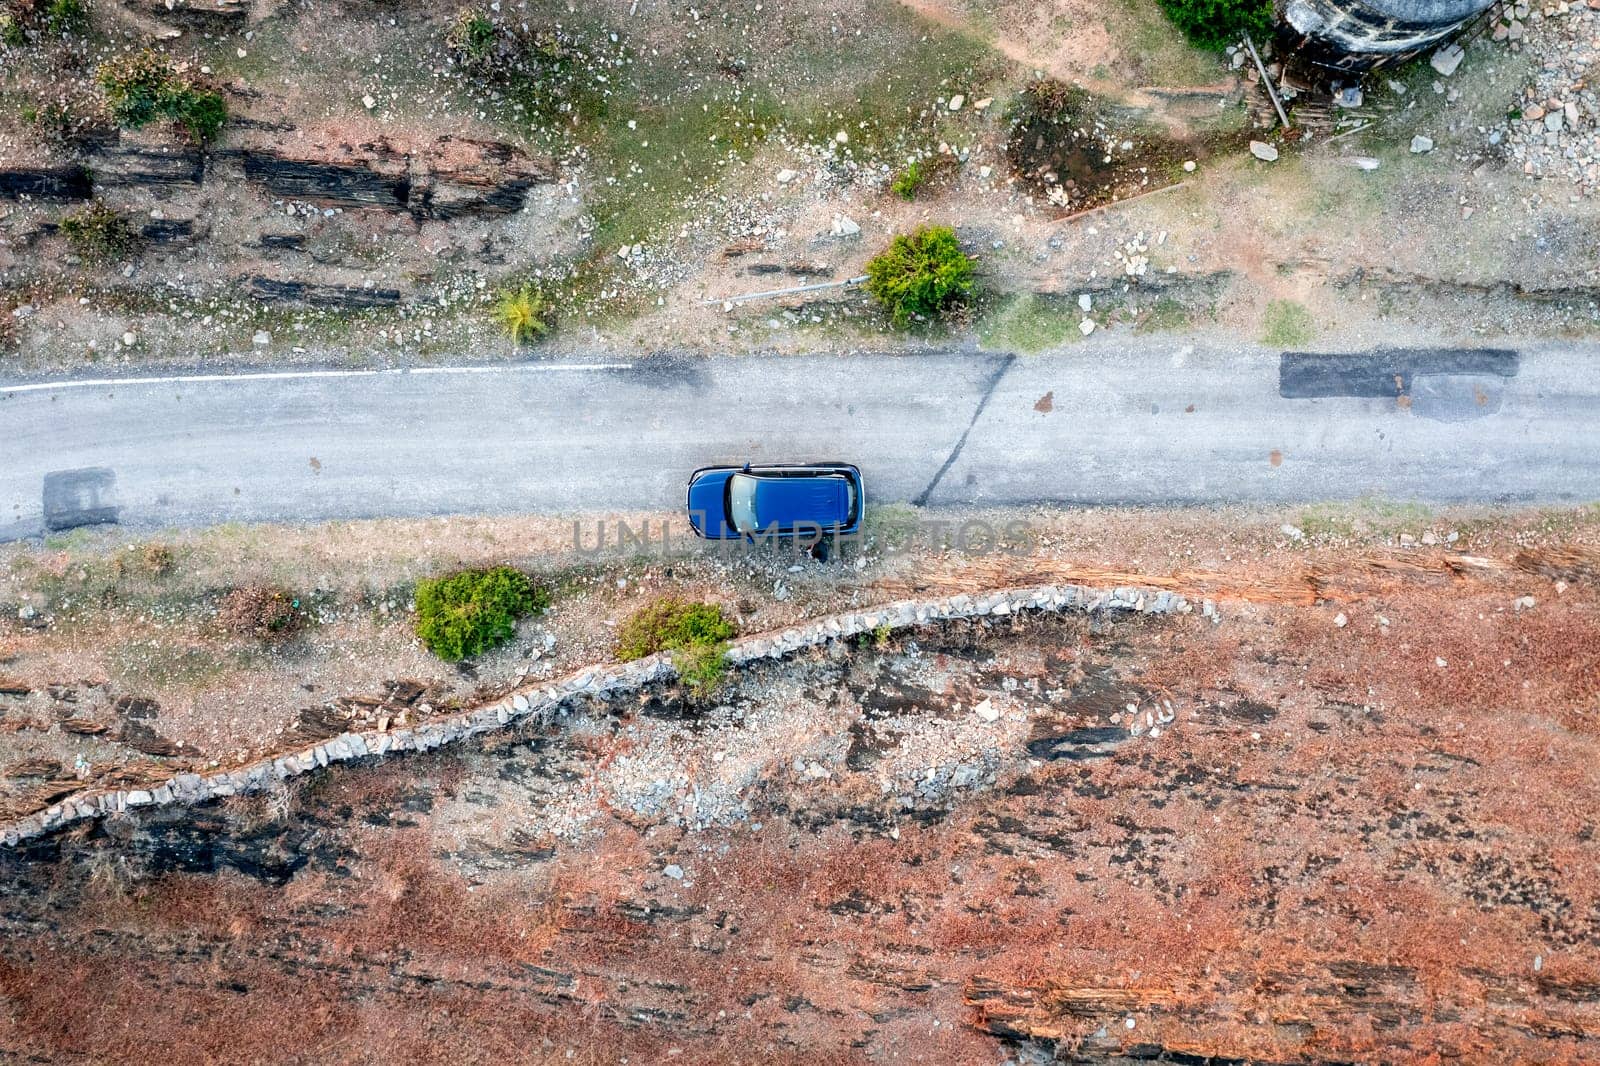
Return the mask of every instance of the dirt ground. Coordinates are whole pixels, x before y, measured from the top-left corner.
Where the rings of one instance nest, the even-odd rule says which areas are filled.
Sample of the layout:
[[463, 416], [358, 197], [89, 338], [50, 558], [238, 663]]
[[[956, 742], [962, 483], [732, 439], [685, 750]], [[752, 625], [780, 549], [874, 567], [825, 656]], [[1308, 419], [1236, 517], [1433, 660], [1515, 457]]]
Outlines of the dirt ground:
[[[1055, 530], [1050, 565], [1134, 569], [1218, 588], [1215, 611], [1139, 622], [1045, 617], [953, 625], [756, 669], [699, 705], [666, 688], [627, 705], [581, 705], [557, 725], [422, 755], [335, 769], [279, 793], [191, 811], [136, 812], [0, 857], [7, 906], [0, 916], [0, 1055], [56, 1061], [121, 1061], [179, 1054], [215, 1061], [708, 1062], [1588, 1062], [1600, 1055], [1600, 914], [1594, 808], [1600, 692], [1600, 619], [1594, 515], [1388, 515], [1371, 510], [1257, 517], [1090, 515]], [[989, 562], [952, 560], [941, 581], [979, 580]], [[857, 581], [864, 596], [898, 578], [874, 562]]]

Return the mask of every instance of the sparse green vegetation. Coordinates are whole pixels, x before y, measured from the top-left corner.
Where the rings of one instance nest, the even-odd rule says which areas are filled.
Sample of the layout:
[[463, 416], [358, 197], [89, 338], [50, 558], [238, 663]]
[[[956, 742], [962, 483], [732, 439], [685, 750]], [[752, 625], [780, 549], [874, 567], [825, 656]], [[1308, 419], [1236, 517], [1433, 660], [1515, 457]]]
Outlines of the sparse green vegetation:
[[488, 60], [497, 44], [497, 35], [494, 23], [487, 15], [477, 11], [467, 10], [461, 12], [447, 36], [447, 46], [461, 60], [469, 64], [479, 64]]
[[974, 263], [961, 249], [954, 232], [949, 226], [925, 226], [908, 235], [897, 235], [886, 249], [868, 262], [866, 288], [888, 311], [895, 325], [907, 325], [913, 318], [930, 319], [943, 316], [962, 303], [972, 290]]
[[638, 610], [622, 625], [617, 637], [617, 656], [624, 662], [663, 652], [670, 652], [681, 679], [697, 693], [709, 693], [720, 681], [726, 672], [725, 645], [737, 632], [733, 623], [724, 617], [720, 606], [712, 603], [688, 602], [665, 597]]
[[1204, 48], [1219, 50], [1238, 42], [1246, 31], [1259, 40], [1266, 37], [1272, 26], [1274, 15], [1271, 0], [1159, 0], [1160, 5], [1170, 19], [1195, 44]]
[[548, 594], [534, 585], [527, 575], [513, 568], [501, 566], [488, 569], [459, 571], [440, 578], [419, 582], [415, 594], [416, 634], [430, 650], [444, 660], [454, 662], [477, 655], [502, 644], [514, 635], [516, 620], [544, 609], [548, 604]]
[[0, 6], [0, 44], [17, 47], [27, 44], [30, 39], [59, 38], [82, 33], [88, 29], [88, 8], [83, 0], [10, 0]]
[[508, 289], [501, 293], [493, 307], [493, 316], [516, 345], [541, 337], [549, 331], [554, 309], [551, 302], [541, 289], [531, 284], [525, 284], [515, 289]]
[[61, 218], [60, 231], [74, 252], [92, 265], [99, 265], [137, 250], [141, 237], [124, 216], [100, 201], [95, 201]]
[[227, 119], [226, 103], [218, 92], [201, 87], [186, 74], [181, 74], [166, 57], [147, 49], [105, 61], [98, 67], [97, 76], [115, 120], [123, 127], [137, 129], [162, 118], [176, 121], [194, 141], [204, 143], [214, 138]]
[[1310, 342], [1314, 335], [1314, 323], [1310, 313], [1304, 306], [1294, 301], [1285, 299], [1274, 299], [1267, 306], [1263, 318], [1261, 343], [1270, 347], [1287, 348], [1302, 346]]
[[83, 32], [88, 27], [88, 9], [83, 0], [51, 0], [45, 7], [42, 22], [44, 30], [49, 35], [59, 37]]
[[978, 325], [979, 338], [986, 348], [1032, 354], [1058, 347], [1083, 337], [1078, 324], [1083, 316], [1076, 305], [1032, 293], [1022, 293], [1006, 300], [986, 313]]

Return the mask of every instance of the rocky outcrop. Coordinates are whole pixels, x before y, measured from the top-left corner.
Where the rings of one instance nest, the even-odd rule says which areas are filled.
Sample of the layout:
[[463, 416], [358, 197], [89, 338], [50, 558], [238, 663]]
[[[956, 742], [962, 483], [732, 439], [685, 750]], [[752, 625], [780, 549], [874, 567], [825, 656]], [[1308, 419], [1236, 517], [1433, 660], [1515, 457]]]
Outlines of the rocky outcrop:
[[[190, 804], [251, 792], [336, 763], [408, 751], [423, 752], [535, 718], [561, 714], [568, 701], [588, 697], [613, 698], [677, 676], [674, 664], [668, 655], [654, 655], [625, 664], [587, 667], [556, 681], [521, 690], [501, 702], [454, 715], [432, 719], [410, 728], [348, 732], [302, 750], [207, 775], [180, 773], [156, 786], [77, 795], [31, 816], [0, 826], [0, 841], [10, 847], [73, 824], [138, 807]], [[1189, 612], [1189, 602], [1172, 592], [1126, 588], [1099, 590], [1076, 586], [1050, 585], [973, 595], [963, 594], [924, 601], [907, 601], [826, 618], [734, 642], [724, 654], [730, 668], [787, 657], [795, 652], [853, 638], [953, 620], [1009, 616], [1029, 611], [1103, 613], [1132, 612], [1155, 615]]]
[[11, 199], [33, 199], [57, 201], [79, 201], [89, 199], [93, 193], [90, 173], [80, 165], [54, 168], [18, 169], [0, 170], [0, 197]]
[[329, 309], [358, 310], [397, 305], [401, 295], [398, 289], [324, 284], [256, 277], [250, 277], [246, 283], [247, 291], [256, 299], [272, 302], [301, 304], [305, 306]]
[[420, 220], [504, 215], [520, 211], [532, 186], [555, 180], [552, 166], [504, 142], [453, 137], [407, 146], [381, 136], [360, 144], [340, 143], [318, 152], [292, 153], [274, 147], [246, 148], [239, 155], [246, 177], [265, 186], [273, 195], [337, 207], [405, 212]]
[[250, 0], [123, 0], [122, 6], [131, 12], [158, 20], [162, 23], [209, 32], [224, 33], [242, 28], [249, 17], [252, 5]]
[[91, 156], [90, 167], [97, 183], [109, 186], [191, 187], [200, 185], [205, 176], [205, 155], [198, 147], [180, 143], [134, 142], [120, 142], [97, 151]]

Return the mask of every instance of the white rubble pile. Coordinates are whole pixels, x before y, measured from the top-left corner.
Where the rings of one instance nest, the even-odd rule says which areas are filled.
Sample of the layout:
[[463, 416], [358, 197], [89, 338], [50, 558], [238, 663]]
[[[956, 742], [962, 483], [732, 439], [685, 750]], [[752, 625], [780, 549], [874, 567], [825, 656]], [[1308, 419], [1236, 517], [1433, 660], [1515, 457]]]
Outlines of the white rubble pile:
[[1570, 182], [1576, 192], [1587, 196], [1600, 187], [1600, 99], [1590, 73], [1600, 59], [1600, 0], [1572, 3], [1565, 1], [1547, 6], [1516, 5], [1509, 13], [1514, 21], [1496, 31], [1495, 37], [1524, 43], [1532, 55], [1543, 57], [1521, 99], [1513, 102], [1513, 116], [1489, 131], [1490, 144], [1503, 144], [1509, 159], [1530, 177]]

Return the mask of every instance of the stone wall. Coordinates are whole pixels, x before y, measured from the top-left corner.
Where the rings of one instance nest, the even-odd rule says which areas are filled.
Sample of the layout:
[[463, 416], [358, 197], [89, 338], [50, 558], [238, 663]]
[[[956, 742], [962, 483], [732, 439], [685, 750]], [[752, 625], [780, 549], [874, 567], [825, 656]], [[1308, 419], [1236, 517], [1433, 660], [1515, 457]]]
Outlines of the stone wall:
[[[636, 692], [647, 685], [676, 676], [671, 659], [658, 655], [623, 664], [590, 666], [557, 680], [529, 686], [496, 703], [401, 729], [342, 734], [304, 749], [206, 775], [179, 773], [157, 787], [80, 794], [0, 827], [0, 840], [9, 847], [85, 820], [152, 805], [192, 804], [254, 791], [335, 763], [408, 751], [424, 751], [531, 719], [548, 719], [573, 697]], [[733, 642], [727, 652], [728, 662], [736, 668], [883, 629], [897, 630], [983, 616], [1003, 616], [1030, 611], [1129, 612], [1155, 615], [1190, 612], [1188, 601], [1172, 592], [1125, 588], [1099, 590], [1073, 585], [1049, 585], [916, 601], [903, 601], [862, 611], [832, 616]]]

